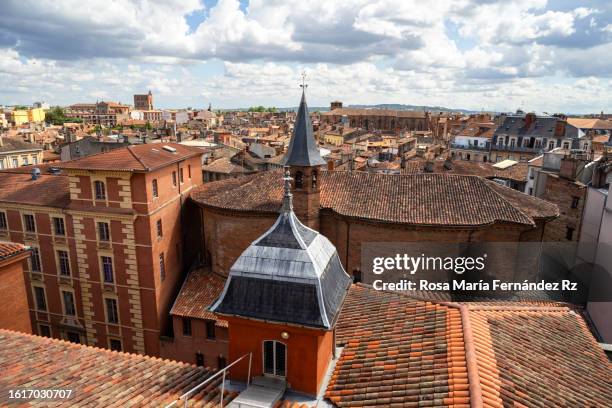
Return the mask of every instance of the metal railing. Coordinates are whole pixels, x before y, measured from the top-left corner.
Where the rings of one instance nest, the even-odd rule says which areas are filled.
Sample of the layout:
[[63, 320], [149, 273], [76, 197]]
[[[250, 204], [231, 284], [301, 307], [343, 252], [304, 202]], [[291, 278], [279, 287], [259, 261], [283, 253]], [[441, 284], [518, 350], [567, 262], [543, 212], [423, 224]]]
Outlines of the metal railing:
[[211, 376], [201, 383], [197, 385], [179, 397], [174, 401], [166, 406], [165, 408], [169, 408], [177, 406], [182, 400], [184, 408], [188, 408], [188, 402], [191, 396], [197, 391], [203, 387], [222, 374], [222, 381], [220, 397], [220, 406], [223, 407], [225, 383], [226, 371], [233, 366], [248, 356], [249, 361], [247, 379], [247, 388], [250, 383], [250, 377], [252, 358], [252, 353], [250, 352], [237, 359], [229, 365], [225, 367]]

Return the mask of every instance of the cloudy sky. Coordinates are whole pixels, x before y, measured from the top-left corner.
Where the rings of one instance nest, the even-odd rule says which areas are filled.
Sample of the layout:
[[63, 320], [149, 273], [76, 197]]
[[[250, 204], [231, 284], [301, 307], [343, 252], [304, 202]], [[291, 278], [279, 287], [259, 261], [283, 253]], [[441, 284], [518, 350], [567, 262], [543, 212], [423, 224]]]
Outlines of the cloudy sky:
[[541, 112], [612, 112], [612, 1], [492, 0], [380, 1], [280, 0], [147, 0], [137, 1], [81, 0], [3, 0], [0, 9], [0, 104], [30, 104], [41, 99], [55, 105], [109, 99], [131, 104], [133, 94], [153, 90], [156, 107], [238, 107], [255, 105], [296, 106], [299, 96], [300, 73], [305, 69], [309, 79], [308, 97], [310, 105], [327, 106], [330, 100], [339, 99], [348, 104], [401, 103], [505, 111], [521, 108]]

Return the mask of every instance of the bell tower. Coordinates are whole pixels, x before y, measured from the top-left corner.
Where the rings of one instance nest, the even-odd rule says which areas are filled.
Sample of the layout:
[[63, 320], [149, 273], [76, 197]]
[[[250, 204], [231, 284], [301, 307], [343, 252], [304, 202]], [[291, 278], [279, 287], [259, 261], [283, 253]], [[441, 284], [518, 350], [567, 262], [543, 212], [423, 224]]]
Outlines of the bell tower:
[[319, 230], [320, 190], [320, 176], [321, 166], [327, 164], [321, 156], [314, 136], [305, 96], [305, 74], [301, 74], [303, 78], [302, 89], [302, 95], [290, 143], [285, 156], [284, 165], [289, 167], [293, 182], [292, 191], [294, 198], [294, 212], [304, 224], [313, 229]]

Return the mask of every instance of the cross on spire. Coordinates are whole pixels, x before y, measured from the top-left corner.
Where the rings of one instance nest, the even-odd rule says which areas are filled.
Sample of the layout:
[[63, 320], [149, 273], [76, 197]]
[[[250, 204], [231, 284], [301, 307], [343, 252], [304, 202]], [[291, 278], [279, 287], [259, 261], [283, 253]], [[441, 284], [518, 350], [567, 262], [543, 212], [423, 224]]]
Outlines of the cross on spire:
[[306, 78], [307, 76], [305, 71], [303, 71], [301, 75], [302, 79], [302, 84], [300, 86], [303, 90], [304, 92], [307, 87], [306, 80]]

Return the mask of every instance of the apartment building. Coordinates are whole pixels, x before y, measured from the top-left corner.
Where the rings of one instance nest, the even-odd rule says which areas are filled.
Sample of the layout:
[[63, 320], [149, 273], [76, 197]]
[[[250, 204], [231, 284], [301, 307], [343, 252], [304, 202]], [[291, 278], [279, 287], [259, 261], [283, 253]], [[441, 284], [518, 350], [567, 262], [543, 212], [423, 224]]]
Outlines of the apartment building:
[[59, 174], [37, 171], [4, 173], [0, 179], [0, 238], [28, 245], [33, 251], [25, 274], [33, 331], [38, 334], [106, 348], [159, 356], [159, 337], [169, 325], [168, 312], [172, 298], [181, 282], [184, 262], [180, 221], [182, 216], [184, 199], [191, 189], [201, 183], [201, 150], [175, 144], [146, 144], [126, 147], [64, 163]]
[[4, 169], [15, 168], [42, 163], [43, 157], [43, 150], [40, 145], [24, 140], [19, 137], [8, 137], [0, 136], [0, 170]]

